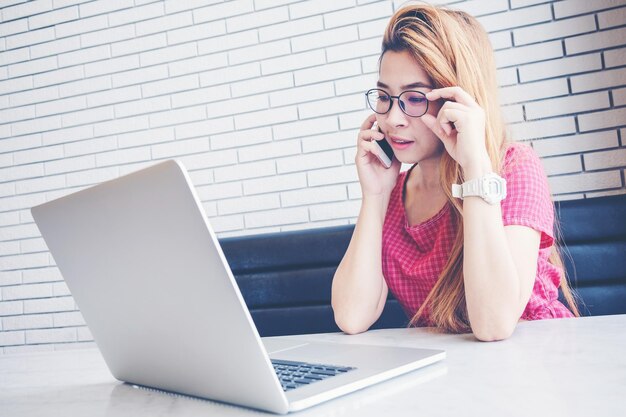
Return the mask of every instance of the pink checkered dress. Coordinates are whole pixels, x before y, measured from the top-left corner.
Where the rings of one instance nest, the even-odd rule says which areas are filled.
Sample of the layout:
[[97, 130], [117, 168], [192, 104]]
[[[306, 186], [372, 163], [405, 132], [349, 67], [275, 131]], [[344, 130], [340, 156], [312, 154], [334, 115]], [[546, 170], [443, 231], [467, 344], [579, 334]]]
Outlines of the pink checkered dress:
[[[422, 304], [434, 285], [447, 260], [454, 241], [456, 229], [451, 220], [451, 207], [448, 203], [433, 217], [417, 225], [410, 226], [406, 218], [403, 201], [403, 190], [406, 181], [407, 171], [400, 175], [392, 193], [383, 228], [382, 268], [385, 279], [389, 288], [402, 306], [408, 317], [412, 317]], [[507, 181], [507, 198], [501, 202], [503, 224], [527, 226], [541, 232], [537, 272], [532, 293], [521, 318], [527, 320], [567, 317], [573, 317], [572, 313], [557, 299], [560, 280], [560, 269], [547, 262], [554, 242], [553, 232], [554, 211], [546, 175], [538, 157], [528, 145], [511, 142], [506, 151], [501, 174]], [[428, 322], [428, 310], [423, 318]]]

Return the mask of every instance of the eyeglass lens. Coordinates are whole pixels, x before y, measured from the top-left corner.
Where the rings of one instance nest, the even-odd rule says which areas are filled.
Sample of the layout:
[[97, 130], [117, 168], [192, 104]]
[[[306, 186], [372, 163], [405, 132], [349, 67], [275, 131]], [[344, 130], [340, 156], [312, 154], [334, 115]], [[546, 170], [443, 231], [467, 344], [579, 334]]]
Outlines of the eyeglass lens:
[[426, 113], [428, 106], [428, 101], [423, 93], [416, 91], [404, 91], [397, 97], [393, 97], [383, 90], [379, 89], [372, 89], [366, 93], [368, 104], [373, 111], [379, 114], [384, 114], [390, 111], [393, 104], [392, 100], [397, 99], [401, 110], [406, 114], [413, 117], [419, 117]]

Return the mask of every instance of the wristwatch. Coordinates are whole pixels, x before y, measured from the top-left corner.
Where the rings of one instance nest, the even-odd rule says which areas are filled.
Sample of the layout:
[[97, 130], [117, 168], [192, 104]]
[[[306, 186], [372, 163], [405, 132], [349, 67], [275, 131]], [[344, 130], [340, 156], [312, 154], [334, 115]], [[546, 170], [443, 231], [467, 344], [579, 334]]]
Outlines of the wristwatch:
[[489, 173], [481, 177], [473, 179], [465, 182], [461, 185], [457, 184], [452, 184], [452, 197], [463, 199], [472, 196], [478, 196], [482, 198], [489, 204], [495, 204], [506, 198], [506, 180], [494, 173]]

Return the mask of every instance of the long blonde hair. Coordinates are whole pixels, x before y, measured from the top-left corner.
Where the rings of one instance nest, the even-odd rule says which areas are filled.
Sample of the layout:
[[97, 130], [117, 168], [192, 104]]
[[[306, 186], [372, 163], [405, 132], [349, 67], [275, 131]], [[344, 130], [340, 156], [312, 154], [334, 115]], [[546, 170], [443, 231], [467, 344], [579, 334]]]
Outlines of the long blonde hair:
[[[402, 7], [392, 16], [384, 34], [381, 57], [388, 51], [408, 51], [422, 68], [428, 73], [435, 88], [459, 86], [471, 95], [485, 111], [485, 145], [493, 167], [499, 171], [504, 148], [508, 137], [505, 124], [498, 100], [498, 89], [495, 64], [491, 46], [486, 32], [477, 20], [465, 12], [417, 3]], [[463, 278], [463, 223], [461, 202], [451, 195], [451, 184], [464, 182], [462, 171], [456, 161], [444, 151], [440, 166], [440, 180], [448, 200], [452, 207], [452, 222], [456, 225], [457, 234], [448, 259], [436, 283], [424, 302], [412, 319], [410, 325], [421, 323], [428, 309], [431, 324], [450, 332], [467, 332], [471, 331], [466, 305]], [[579, 315], [566, 279], [563, 274], [561, 281], [561, 288], [574, 314]], [[549, 261], [562, 268], [561, 259], [555, 244]]]

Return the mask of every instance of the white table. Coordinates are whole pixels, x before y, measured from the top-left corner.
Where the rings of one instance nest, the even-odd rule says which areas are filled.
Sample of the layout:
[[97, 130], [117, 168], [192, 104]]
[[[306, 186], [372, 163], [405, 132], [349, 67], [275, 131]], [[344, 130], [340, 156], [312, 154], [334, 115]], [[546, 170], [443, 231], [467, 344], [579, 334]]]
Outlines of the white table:
[[[490, 343], [477, 342], [471, 335], [442, 335], [430, 329], [392, 329], [373, 331], [358, 335], [324, 334], [291, 337], [331, 341], [385, 345], [414, 346], [447, 350], [447, 358], [442, 362], [295, 414], [299, 416], [425, 416], [507, 416], [626, 417], [626, 315], [540, 321], [520, 323], [512, 337], [506, 341]], [[98, 351], [89, 350], [0, 355], [0, 417], [58, 416], [69, 417], [124, 416], [226, 416], [271, 415], [248, 409], [133, 387], [115, 380], [108, 371]]]

